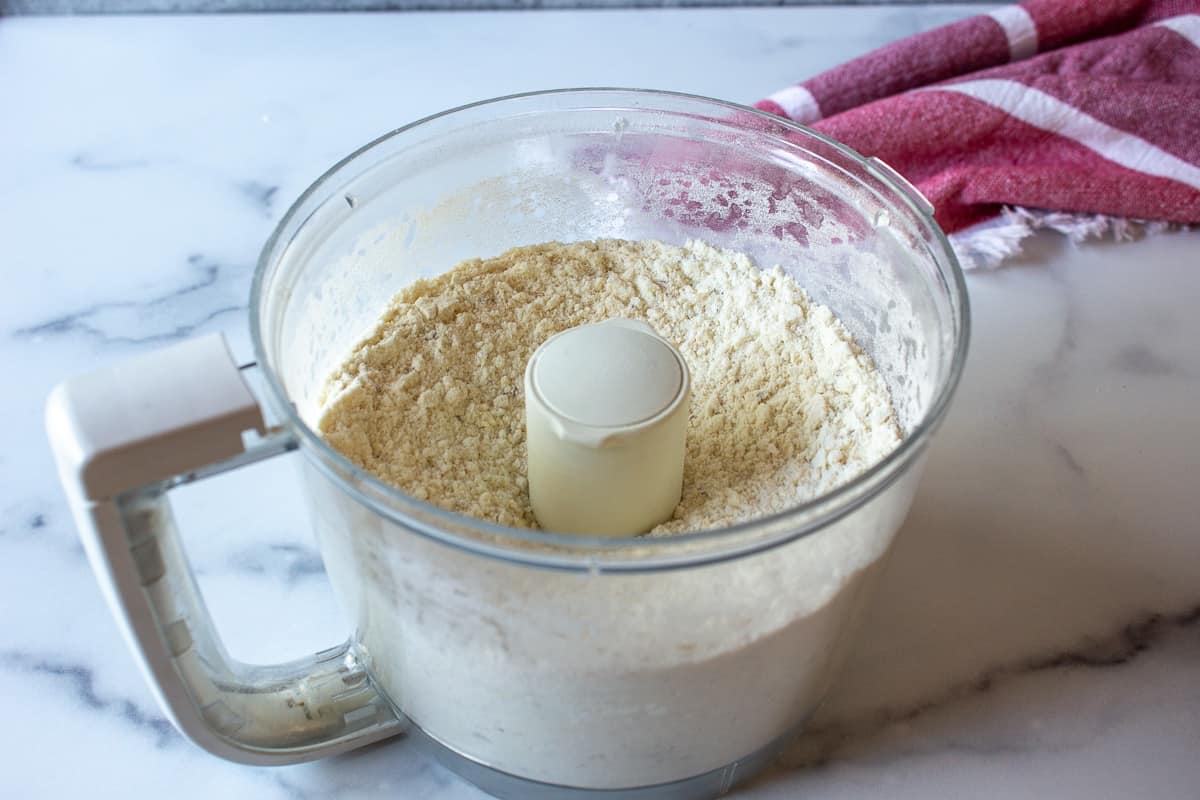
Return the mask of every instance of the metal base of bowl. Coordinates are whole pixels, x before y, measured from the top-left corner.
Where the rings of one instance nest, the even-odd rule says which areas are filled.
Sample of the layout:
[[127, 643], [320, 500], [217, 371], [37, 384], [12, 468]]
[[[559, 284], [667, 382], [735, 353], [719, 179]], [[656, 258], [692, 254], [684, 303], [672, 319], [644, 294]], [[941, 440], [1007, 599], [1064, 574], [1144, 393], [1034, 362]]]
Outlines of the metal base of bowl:
[[709, 800], [723, 796], [733, 788], [762, 773], [796, 736], [799, 727], [759, 749], [722, 767], [694, 776], [670, 782], [638, 787], [603, 789], [569, 786], [540, 782], [501, 771], [468, 757], [439, 742], [414, 725], [409, 730], [409, 736], [420, 741], [442, 765], [500, 800], [601, 800]]

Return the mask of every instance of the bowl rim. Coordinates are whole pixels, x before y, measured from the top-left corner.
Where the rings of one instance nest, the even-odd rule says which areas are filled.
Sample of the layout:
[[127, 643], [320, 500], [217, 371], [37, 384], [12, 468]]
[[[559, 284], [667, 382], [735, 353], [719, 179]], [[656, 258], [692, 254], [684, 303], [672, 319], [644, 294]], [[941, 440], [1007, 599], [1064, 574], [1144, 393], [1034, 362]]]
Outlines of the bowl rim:
[[[970, 336], [970, 304], [963, 271], [954, 251], [923, 197], [916, 199], [914, 187], [847, 146], [808, 127], [749, 106], [695, 94], [662, 90], [614, 87], [578, 87], [514, 93], [460, 105], [421, 118], [376, 137], [336, 162], [316, 179], [293, 202], [263, 246], [252, 278], [249, 309], [251, 336], [257, 364], [263, 374], [270, 407], [288, 428], [310, 460], [342, 490], [376, 513], [409, 530], [452, 547], [507, 562], [558, 570], [600, 572], [655, 572], [729, 560], [780, 546], [825, 528], [877, 496], [903, 474], [902, 467], [919, 454], [943, 419], [963, 373]], [[706, 104], [722, 111], [753, 115], [772, 125], [809, 137], [841, 153], [881, 182], [929, 228], [949, 267], [944, 271], [953, 309], [954, 347], [950, 365], [931, 402], [910, 433], [888, 455], [841, 486], [784, 510], [732, 525], [661, 537], [597, 537], [504, 526], [445, 509], [393, 487], [353, 463], [329, 444], [300, 417], [270, 359], [263, 337], [262, 304], [266, 278], [276, 262], [272, 257], [290, 224], [301, 212], [306, 202], [363, 154], [413, 129], [473, 109], [532, 99], [568, 95], [658, 97]], [[635, 549], [636, 555], [604, 560], [600, 556]], [[751, 536], [765, 528], [781, 528], [776, 535]], [[455, 527], [471, 530], [471, 537], [456, 533]]]

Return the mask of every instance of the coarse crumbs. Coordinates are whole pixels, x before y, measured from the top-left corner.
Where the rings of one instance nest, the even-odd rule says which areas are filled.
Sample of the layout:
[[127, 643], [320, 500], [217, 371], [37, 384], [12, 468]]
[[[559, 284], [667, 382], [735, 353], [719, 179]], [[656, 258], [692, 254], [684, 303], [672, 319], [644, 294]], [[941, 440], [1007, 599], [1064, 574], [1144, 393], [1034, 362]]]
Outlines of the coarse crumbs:
[[692, 389], [682, 499], [672, 518], [649, 533], [660, 535], [723, 527], [784, 510], [840, 486], [886, 456], [902, 439], [887, 388], [874, 366], [830, 310], [811, 301], [801, 287], [779, 268], [759, 270], [746, 256], [693, 241], [680, 248], [655, 241], [600, 240], [567, 244], [553, 242], [512, 249], [494, 258], [468, 260], [436, 278], [417, 281], [393, 298], [375, 329], [329, 378], [318, 428], [325, 439], [357, 465], [406, 492], [450, 510], [507, 526], [537, 528], [527, 495], [523, 375], [529, 356], [551, 335], [572, 327], [618, 317], [644, 320], [679, 348], [691, 369]]

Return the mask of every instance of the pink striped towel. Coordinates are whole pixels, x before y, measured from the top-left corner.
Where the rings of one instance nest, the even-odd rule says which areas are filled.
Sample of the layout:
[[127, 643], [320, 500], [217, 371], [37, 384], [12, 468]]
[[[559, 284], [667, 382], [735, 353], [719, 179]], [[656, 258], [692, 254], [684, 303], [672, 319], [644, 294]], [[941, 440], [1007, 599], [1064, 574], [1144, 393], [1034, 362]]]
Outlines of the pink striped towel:
[[807, 124], [865, 154], [882, 158], [911, 180], [935, 206], [937, 220], [952, 236], [967, 265], [996, 262], [1019, 249], [1019, 241], [1035, 227], [1047, 225], [1079, 237], [1108, 230], [1122, 234], [1133, 220], [1200, 224], [1200, 0], [1029, 0], [904, 39], [771, 95], [756, 107]]

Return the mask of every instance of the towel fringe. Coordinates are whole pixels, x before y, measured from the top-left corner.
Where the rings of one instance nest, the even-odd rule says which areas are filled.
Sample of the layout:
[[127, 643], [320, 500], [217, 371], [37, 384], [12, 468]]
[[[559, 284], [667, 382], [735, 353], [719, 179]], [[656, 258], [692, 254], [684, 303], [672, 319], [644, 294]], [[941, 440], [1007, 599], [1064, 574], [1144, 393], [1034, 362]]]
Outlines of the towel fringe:
[[1023, 241], [1039, 230], [1052, 230], [1066, 236], [1075, 244], [1092, 239], [1108, 237], [1115, 241], [1129, 241], [1168, 230], [1180, 229], [1188, 226], [1158, 221], [1141, 220], [1097, 214], [1081, 214], [1014, 207], [1005, 207], [999, 216], [949, 236], [950, 242], [964, 269], [990, 269], [1021, 253]]

